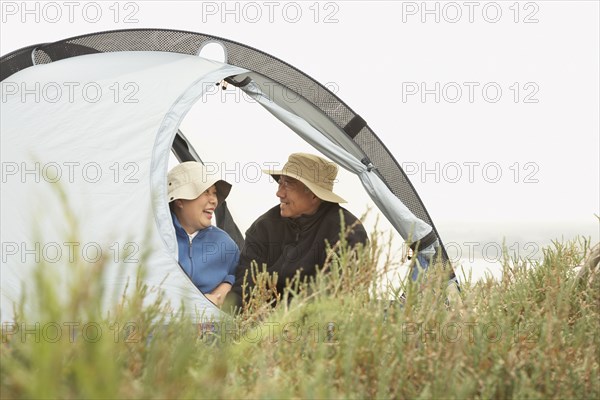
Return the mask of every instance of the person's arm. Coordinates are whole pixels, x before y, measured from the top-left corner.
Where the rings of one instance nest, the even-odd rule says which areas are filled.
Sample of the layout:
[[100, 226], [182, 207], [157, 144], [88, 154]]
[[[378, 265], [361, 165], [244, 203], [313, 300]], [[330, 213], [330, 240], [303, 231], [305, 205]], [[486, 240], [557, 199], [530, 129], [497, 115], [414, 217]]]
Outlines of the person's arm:
[[360, 220], [354, 215], [349, 211], [341, 207], [340, 207], [343, 211], [344, 223], [347, 231], [346, 236], [346, 240], [348, 247], [352, 248], [360, 243], [366, 246], [368, 243], [368, 236], [364, 227]]
[[224, 278], [223, 283], [228, 283], [231, 287], [235, 283], [236, 277], [235, 273], [239, 264], [240, 256], [240, 251], [238, 247], [232, 242], [236, 249], [235, 253], [231, 259], [229, 260], [228, 275]]
[[236, 250], [235, 254], [230, 258], [229, 262], [228, 275], [225, 277], [223, 282], [219, 284], [216, 288], [211, 291], [209, 299], [214, 303], [220, 307], [222, 306], [225, 300], [226, 296], [230, 291], [235, 281], [235, 273], [239, 260], [240, 252], [236, 244], [232, 244], [235, 246]]
[[258, 239], [259, 235], [257, 231], [257, 227], [253, 224], [247, 231], [245, 237], [244, 245], [240, 254], [235, 273], [235, 280], [230, 291], [227, 295], [226, 301], [231, 306], [241, 308], [243, 303], [242, 296], [242, 287], [246, 273], [248, 274], [246, 280], [247, 284], [246, 293], [247, 295], [253, 286], [250, 271], [253, 259], [260, 265], [267, 262], [267, 246]]
[[360, 243], [366, 246], [368, 243], [368, 236], [364, 227], [359, 221], [352, 229], [347, 236], [347, 243], [349, 247], [353, 247]]

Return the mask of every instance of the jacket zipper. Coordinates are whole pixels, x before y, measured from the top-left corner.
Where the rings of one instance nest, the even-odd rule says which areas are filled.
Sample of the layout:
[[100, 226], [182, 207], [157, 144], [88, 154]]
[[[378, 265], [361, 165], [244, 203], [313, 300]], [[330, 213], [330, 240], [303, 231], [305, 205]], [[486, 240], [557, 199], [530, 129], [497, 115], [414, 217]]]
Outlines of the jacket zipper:
[[300, 226], [294, 221], [291, 221], [289, 222], [292, 229], [295, 233], [295, 244], [297, 244], [299, 240], [299, 237], [301, 230]]
[[188, 236], [189, 245], [189, 249], [190, 267], [191, 265], [190, 272], [190, 278], [194, 277], [193, 276], [194, 270], [193, 256], [192, 247], [192, 239]]

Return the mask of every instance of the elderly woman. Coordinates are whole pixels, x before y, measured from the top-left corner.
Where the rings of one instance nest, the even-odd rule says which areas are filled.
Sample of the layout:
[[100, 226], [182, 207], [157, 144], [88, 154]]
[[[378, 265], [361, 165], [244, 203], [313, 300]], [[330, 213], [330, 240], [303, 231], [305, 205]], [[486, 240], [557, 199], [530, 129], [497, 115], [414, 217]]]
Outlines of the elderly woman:
[[192, 281], [207, 298], [220, 307], [226, 295], [230, 290], [235, 280], [235, 272], [238, 262], [240, 253], [236, 244], [226, 232], [211, 224], [215, 209], [225, 200], [231, 189], [231, 184], [208, 175], [204, 167], [201, 163], [191, 161], [179, 164], [168, 173], [168, 199], [177, 238], [179, 253], [179, 263]]

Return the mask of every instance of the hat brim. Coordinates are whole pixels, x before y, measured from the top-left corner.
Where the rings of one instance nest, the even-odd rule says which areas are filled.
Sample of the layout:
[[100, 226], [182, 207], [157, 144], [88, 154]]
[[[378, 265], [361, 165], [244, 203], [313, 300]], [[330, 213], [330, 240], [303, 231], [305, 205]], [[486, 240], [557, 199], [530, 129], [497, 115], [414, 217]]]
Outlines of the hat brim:
[[169, 195], [169, 203], [178, 199], [193, 200], [200, 196], [203, 192], [212, 186], [215, 185], [217, 189], [217, 200], [219, 206], [227, 198], [231, 190], [232, 185], [225, 181], [217, 178], [213, 178], [209, 179], [198, 179], [176, 189], [171, 193]]
[[297, 180], [301, 182], [307, 186], [311, 191], [315, 195], [322, 200], [334, 203], [344, 203], [348, 202], [338, 195], [333, 192], [323, 188], [297, 174], [293, 172], [286, 171], [280, 170], [262, 170], [263, 173], [270, 175], [277, 181], [279, 181], [279, 177], [282, 175], [288, 176]]

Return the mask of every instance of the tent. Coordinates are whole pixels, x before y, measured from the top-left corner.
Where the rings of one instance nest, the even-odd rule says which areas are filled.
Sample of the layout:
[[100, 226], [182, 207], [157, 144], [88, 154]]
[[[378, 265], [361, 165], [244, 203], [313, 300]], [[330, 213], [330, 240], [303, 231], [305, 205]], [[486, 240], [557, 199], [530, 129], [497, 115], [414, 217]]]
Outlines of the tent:
[[[435, 255], [448, 262], [447, 253], [429, 215], [417, 193], [398, 163], [361, 117], [325, 87], [292, 66], [259, 50], [226, 39], [198, 33], [171, 30], [136, 29], [101, 32], [23, 48], [0, 58], [2, 179], [1, 204], [2, 235], [1, 296], [0, 320], [12, 320], [14, 303], [34, 295], [27, 286], [36, 263], [46, 262], [57, 276], [69, 274], [65, 260], [77, 255], [91, 262], [108, 261], [103, 278], [110, 293], [121, 294], [136, 277], [139, 255], [147, 255], [145, 282], [151, 290], [149, 301], [160, 293], [174, 309], [182, 307], [191, 318], [218, 318], [221, 312], [194, 286], [178, 264], [175, 235], [168, 210], [166, 180], [169, 155], [173, 151], [179, 161], [194, 160], [201, 161], [201, 157], [179, 129], [184, 116], [211, 86], [224, 82], [239, 88], [321, 153], [358, 177], [369, 196], [402, 237], [418, 250], [424, 266]], [[217, 224], [241, 244], [243, 238], [225, 204], [218, 209]], [[209, 43], [218, 43], [224, 49], [225, 63], [199, 57], [201, 50]], [[61, 209], [60, 196], [55, 196], [57, 183], [73, 214], [73, 219], [63, 217], [54, 211]], [[65, 241], [73, 220], [77, 222], [77, 240]], [[110, 307], [120, 296], [116, 295], [105, 298], [105, 307]]]

